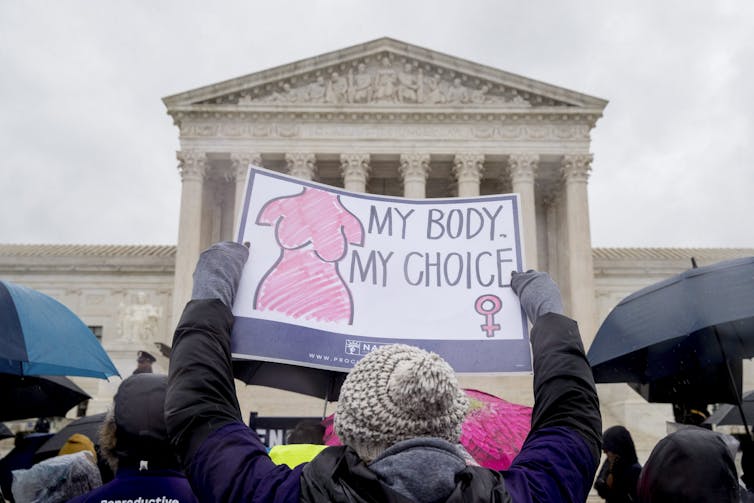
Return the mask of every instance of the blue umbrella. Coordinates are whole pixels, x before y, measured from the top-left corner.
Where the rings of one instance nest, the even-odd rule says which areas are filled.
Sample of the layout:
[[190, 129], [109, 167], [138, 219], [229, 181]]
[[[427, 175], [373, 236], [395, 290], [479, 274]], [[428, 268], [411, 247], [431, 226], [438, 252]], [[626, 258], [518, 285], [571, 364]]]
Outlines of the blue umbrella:
[[89, 328], [63, 304], [40, 292], [5, 281], [0, 281], [0, 373], [20, 375], [57, 375], [105, 378], [119, 374], [111, 360]]

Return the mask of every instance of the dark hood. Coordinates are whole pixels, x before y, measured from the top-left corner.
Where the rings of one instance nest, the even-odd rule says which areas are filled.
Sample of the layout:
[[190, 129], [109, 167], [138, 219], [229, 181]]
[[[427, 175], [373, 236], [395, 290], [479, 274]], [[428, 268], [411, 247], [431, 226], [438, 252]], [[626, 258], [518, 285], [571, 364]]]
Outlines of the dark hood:
[[711, 502], [722, 503], [739, 501], [739, 485], [734, 461], [723, 439], [719, 434], [699, 428], [691, 428], [681, 430], [669, 435], [658, 442], [642, 470], [638, 485], [638, 500], [643, 503], [706, 503]]
[[617, 454], [620, 458], [629, 465], [638, 462], [635, 446], [629, 431], [625, 427], [618, 425], [607, 429], [603, 435], [603, 450]]

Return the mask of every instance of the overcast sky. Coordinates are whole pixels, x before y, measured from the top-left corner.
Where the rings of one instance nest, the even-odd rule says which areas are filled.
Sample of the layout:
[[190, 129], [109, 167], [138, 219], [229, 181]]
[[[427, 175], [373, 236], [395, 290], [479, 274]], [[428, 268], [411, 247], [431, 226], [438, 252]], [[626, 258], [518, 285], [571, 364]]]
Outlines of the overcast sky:
[[0, 6], [0, 243], [52, 243], [175, 244], [181, 188], [175, 157], [179, 136], [160, 99], [165, 96], [382, 37], [390, 37], [611, 101], [592, 135], [593, 169], [589, 184], [592, 240], [594, 246], [646, 247], [651, 246], [754, 247], [754, 1], [713, 1], [463, 1], [211, 1], [4, 1]]

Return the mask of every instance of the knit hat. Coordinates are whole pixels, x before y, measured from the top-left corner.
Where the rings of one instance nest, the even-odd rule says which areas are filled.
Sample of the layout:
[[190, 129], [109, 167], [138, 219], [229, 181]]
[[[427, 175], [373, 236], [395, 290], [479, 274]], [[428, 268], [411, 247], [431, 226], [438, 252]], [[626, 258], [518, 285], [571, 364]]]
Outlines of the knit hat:
[[90, 438], [83, 434], [75, 433], [69, 437], [59, 451], [57, 455], [64, 455], [71, 454], [82, 451], [89, 451], [93, 456], [95, 463], [97, 458], [94, 444]]
[[395, 344], [382, 346], [366, 356], [354, 366], [343, 384], [337, 406], [334, 423], [336, 432], [345, 445], [353, 447], [362, 459], [369, 462], [390, 446], [401, 441], [418, 437], [436, 437], [458, 444], [461, 432], [461, 426], [468, 408], [468, 399], [459, 387], [453, 368], [438, 355], [409, 345]]

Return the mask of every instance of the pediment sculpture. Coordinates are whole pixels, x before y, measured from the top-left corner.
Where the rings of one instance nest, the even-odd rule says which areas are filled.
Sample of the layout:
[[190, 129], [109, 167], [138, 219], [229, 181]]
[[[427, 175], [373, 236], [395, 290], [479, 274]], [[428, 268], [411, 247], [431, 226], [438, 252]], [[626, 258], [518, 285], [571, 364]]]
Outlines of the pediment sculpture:
[[526, 94], [515, 89], [451, 70], [404, 58], [400, 62], [387, 54], [377, 58], [367, 58], [325, 69], [281, 80], [271, 84], [255, 87], [217, 99], [209, 100], [210, 103], [233, 103], [241, 105], [266, 104], [394, 105], [483, 105], [487, 104], [518, 108], [528, 108], [533, 106], [533, 102], [544, 105], [565, 105], [550, 99]]

